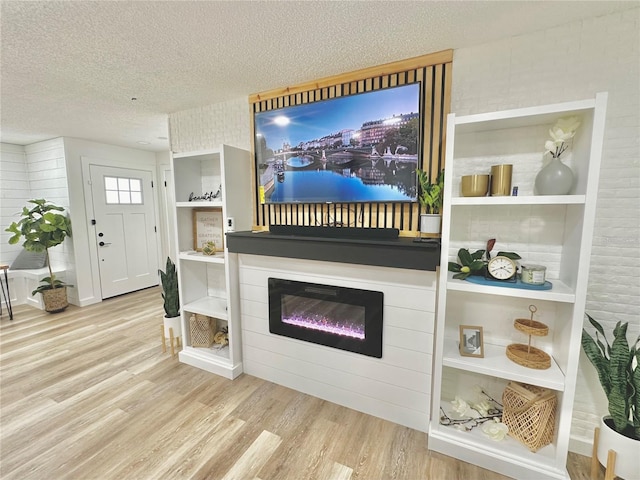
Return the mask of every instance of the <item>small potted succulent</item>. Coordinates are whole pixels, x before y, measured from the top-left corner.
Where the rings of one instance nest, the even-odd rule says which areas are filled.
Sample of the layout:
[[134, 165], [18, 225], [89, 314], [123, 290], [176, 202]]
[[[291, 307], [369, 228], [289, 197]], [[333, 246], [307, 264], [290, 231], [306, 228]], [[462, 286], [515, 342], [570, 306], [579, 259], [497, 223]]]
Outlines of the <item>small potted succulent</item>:
[[613, 341], [610, 345], [602, 325], [586, 313], [589, 323], [595, 328], [595, 340], [584, 328], [582, 334], [582, 347], [586, 355], [595, 368], [604, 392], [608, 400], [609, 415], [601, 418], [597, 452], [597, 457], [601, 464], [606, 465], [609, 450], [616, 451], [615, 475], [624, 478], [636, 478], [638, 473], [638, 454], [640, 447], [640, 335], [632, 344], [627, 341], [628, 323], [617, 322], [613, 330]]
[[19, 222], [13, 222], [5, 231], [14, 234], [9, 240], [9, 244], [16, 244], [24, 237], [23, 248], [28, 251], [37, 252], [46, 252], [46, 261], [49, 271], [49, 276], [41, 279], [41, 284], [31, 294], [41, 293], [46, 311], [53, 313], [60, 312], [67, 308], [68, 304], [66, 288], [74, 286], [66, 284], [54, 276], [49, 256], [49, 249], [61, 244], [67, 237], [71, 237], [71, 223], [69, 217], [63, 214], [64, 208], [51, 203], [44, 199], [36, 199], [28, 201], [36, 206], [32, 208], [23, 207], [22, 218]]
[[443, 203], [444, 187], [444, 168], [437, 176], [435, 183], [432, 183], [427, 172], [418, 168], [417, 172], [418, 188], [418, 199], [421, 206], [424, 207], [425, 213], [420, 213], [420, 232], [433, 235], [439, 235], [441, 231], [441, 211]]

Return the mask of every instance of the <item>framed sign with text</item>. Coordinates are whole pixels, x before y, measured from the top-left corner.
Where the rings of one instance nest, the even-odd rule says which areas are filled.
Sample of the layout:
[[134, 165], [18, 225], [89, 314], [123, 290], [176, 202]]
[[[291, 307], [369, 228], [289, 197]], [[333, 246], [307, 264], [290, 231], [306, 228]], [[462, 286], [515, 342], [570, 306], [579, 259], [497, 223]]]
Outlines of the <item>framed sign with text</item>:
[[222, 251], [224, 247], [223, 216], [221, 208], [199, 208], [193, 210], [193, 228], [194, 250], [201, 252], [203, 245], [207, 242], [214, 242], [217, 251]]

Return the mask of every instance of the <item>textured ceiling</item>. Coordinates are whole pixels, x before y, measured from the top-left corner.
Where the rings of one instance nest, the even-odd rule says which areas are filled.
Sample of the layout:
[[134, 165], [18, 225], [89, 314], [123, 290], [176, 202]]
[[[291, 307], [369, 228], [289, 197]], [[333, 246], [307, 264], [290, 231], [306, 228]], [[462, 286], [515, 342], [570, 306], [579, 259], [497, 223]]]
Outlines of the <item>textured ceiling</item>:
[[246, 96], [250, 94], [447, 49], [465, 47], [637, 6], [638, 2], [596, 1], [515, 1], [93, 1], [1, 1], [0, 128], [2, 142], [24, 145], [51, 138], [66, 136], [154, 151], [168, 150], [167, 117], [169, 113]]

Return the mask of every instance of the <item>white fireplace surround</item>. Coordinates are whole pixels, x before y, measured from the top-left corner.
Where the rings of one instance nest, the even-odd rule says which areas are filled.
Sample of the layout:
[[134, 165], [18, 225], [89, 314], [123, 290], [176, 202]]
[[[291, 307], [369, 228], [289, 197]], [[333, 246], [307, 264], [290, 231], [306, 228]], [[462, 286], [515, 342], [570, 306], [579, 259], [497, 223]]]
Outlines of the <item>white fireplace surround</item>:
[[[245, 373], [375, 416], [424, 432], [428, 430], [437, 273], [430, 271], [416, 270], [239, 254], [243, 369]], [[268, 320], [268, 277], [378, 291], [384, 293], [383, 328], [383, 357], [378, 359], [285, 337], [270, 334]]]

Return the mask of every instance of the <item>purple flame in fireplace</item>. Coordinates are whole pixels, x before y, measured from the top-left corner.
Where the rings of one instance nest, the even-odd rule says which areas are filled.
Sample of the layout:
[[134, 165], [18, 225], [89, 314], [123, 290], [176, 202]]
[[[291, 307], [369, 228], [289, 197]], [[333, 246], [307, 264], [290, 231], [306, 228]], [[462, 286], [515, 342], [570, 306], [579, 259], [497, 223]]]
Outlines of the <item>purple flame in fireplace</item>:
[[329, 301], [283, 294], [281, 298], [282, 304], [282, 323], [312, 330], [316, 330], [340, 336], [361, 340], [365, 340], [365, 314], [364, 307]]
[[381, 292], [331, 285], [324, 285], [277, 278], [268, 278], [269, 298], [269, 333], [378, 358], [382, 358], [382, 339], [384, 296]]

